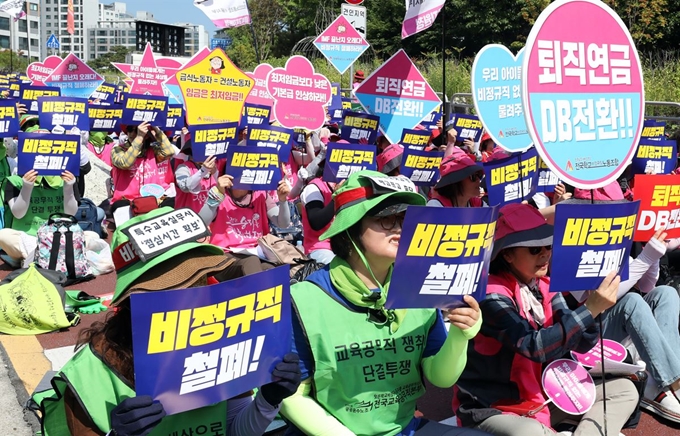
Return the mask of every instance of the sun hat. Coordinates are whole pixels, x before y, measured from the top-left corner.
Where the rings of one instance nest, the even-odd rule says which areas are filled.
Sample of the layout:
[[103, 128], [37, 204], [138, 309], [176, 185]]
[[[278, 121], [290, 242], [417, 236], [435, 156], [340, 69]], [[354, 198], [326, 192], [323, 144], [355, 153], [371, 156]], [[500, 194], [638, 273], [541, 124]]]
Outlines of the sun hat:
[[89, 141], [93, 146], [98, 147], [103, 147], [106, 143], [106, 136], [107, 136], [105, 132], [90, 132], [89, 137]]
[[365, 79], [365, 75], [363, 71], [361, 70], [357, 70], [354, 75], [354, 79], [357, 80], [362, 81]]
[[379, 171], [384, 174], [388, 174], [401, 165], [404, 149], [401, 144], [392, 144], [385, 148], [376, 158], [377, 162], [377, 166]]
[[40, 118], [36, 115], [29, 114], [25, 114], [20, 117], [20, 128], [22, 131], [24, 127], [28, 122], [33, 121], [38, 121], [39, 119]]
[[499, 210], [499, 217], [497, 221], [491, 260], [495, 259], [498, 254], [505, 248], [518, 247], [539, 247], [552, 245], [554, 229], [552, 225], [547, 224], [545, 219], [538, 210], [529, 205], [518, 203], [506, 205]]
[[380, 172], [364, 170], [351, 175], [340, 188], [335, 191], [333, 195], [335, 210], [335, 218], [331, 225], [318, 239], [323, 240], [330, 238], [347, 230], [366, 216], [386, 216], [397, 212], [387, 213], [384, 209], [390, 207], [394, 210], [403, 211], [409, 205], [425, 206], [426, 198], [417, 193], [417, 189], [411, 180], [403, 176], [388, 176]]
[[470, 156], [462, 150], [456, 147], [451, 155], [444, 159], [442, 161], [440, 165], [440, 179], [435, 186], [435, 189], [439, 189], [443, 187], [457, 183], [470, 176], [478, 172], [483, 171], [483, 168], [470, 158]]
[[[116, 305], [133, 293], [153, 291], [187, 287], [205, 275], [222, 270], [232, 262], [225, 254], [222, 248], [212, 245], [190, 241], [173, 246], [168, 250], [145, 261], [142, 259], [126, 231], [134, 226], [160, 217], [166, 214], [191, 212], [187, 209], [181, 209], [175, 210], [169, 207], [156, 209], [146, 214], [135, 216], [116, 229], [113, 235], [111, 246], [113, 261], [116, 269], [117, 279], [112, 304]], [[182, 234], [182, 226], [178, 224], [178, 231]]]

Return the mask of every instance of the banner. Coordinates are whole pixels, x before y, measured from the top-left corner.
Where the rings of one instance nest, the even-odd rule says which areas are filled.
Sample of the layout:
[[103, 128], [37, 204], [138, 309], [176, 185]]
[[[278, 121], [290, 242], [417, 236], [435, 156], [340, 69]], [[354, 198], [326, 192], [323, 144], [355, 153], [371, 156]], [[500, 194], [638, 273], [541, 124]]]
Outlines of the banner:
[[193, 159], [198, 162], [203, 162], [210, 156], [214, 156], [218, 158], [225, 157], [230, 145], [236, 145], [238, 141], [238, 123], [224, 123], [219, 124], [196, 126], [188, 127], [191, 134], [192, 142], [191, 146]]
[[270, 382], [272, 369], [290, 349], [291, 336], [289, 267], [280, 267], [275, 269], [210, 286], [181, 290], [132, 294], [131, 299], [136, 395], [149, 395], [161, 402], [169, 415], [203, 407], [226, 400]]
[[539, 160], [536, 149], [532, 148], [522, 153], [515, 153], [507, 158], [484, 163], [483, 165], [486, 178], [486, 186], [490, 205], [502, 205], [521, 202], [530, 199], [536, 193], [538, 182], [538, 164]]
[[658, 139], [642, 138], [632, 161], [632, 168], [633, 174], [669, 174], [676, 168], [678, 159], [677, 156], [677, 140], [664, 140]]
[[430, 152], [413, 149], [405, 148], [402, 158], [402, 163], [400, 169], [400, 174], [408, 178], [418, 186], [434, 186], [438, 181], [440, 177], [440, 163], [444, 156], [444, 152]]
[[428, 144], [432, 133], [428, 130], [421, 130], [403, 129], [402, 136], [399, 142], [406, 149], [417, 150], [424, 151]]
[[19, 129], [19, 118], [16, 106], [16, 102], [12, 100], [0, 100], [0, 137], [15, 137]]
[[454, 214], [444, 208], [419, 207], [409, 206], [403, 226], [389, 291], [385, 307], [390, 309], [405, 308], [449, 308], [460, 306], [464, 295], [472, 295], [478, 302], [485, 298], [489, 266], [498, 214], [498, 207], [478, 208], [458, 208]]
[[275, 118], [283, 127], [292, 128], [300, 127], [310, 130], [316, 130], [322, 127], [326, 121], [326, 106], [331, 98], [331, 85], [329, 80], [324, 76], [315, 72], [314, 67], [306, 57], [296, 55], [289, 58], [286, 63], [284, 68], [276, 68], [269, 72], [267, 79], [267, 90], [274, 100], [273, 112]]
[[267, 106], [271, 108], [274, 104], [274, 100], [267, 90], [267, 77], [269, 73], [273, 68], [270, 64], [259, 64], [253, 72], [246, 72], [245, 74], [253, 80], [254, 84], [253, 88], [246, 98], [246, 103]]
[[293, 130], [280, 127], [270, 126], [264, 127], [257, 127], [249, 129], [247, 138], [246, 145], [260, 147], [268, 147], [277, 150], [280, 162], [287, 162], [291, 152], [293, 140], [295, 135]]
[[348, 141], [350, 143], [354, 143], [375, 144], [378, 133], [379, 117], [373, 115], [348, 111], [344, 111], [343, 122], [341, 132], [341, 139]]
[[270, 118], [271, 110], [270, 106], [251, 104], [246, 102], [244, 105], [240, 122], [240, 127], [268, 126]]
[[366, 112], [380, 117], [380, 129], [392, 144], [400, 137], [404, 128], [413, 129], [441, 103], [440, 99], [402, 48], [368, 77], [360, 86], [355, 89], [355, 95]]
[[667, 239], [680, 238], [680, 175], [636, 175], [635, 180], [634, 199], [640, 201], [640, 210], [637, 222], [634, 242], [648, 242], [657, 230], [664, 229], [668, 234]]
[[217, 48], [202, 60], [194, 65], [179, 70], [176, 75], [182, 93], [187, 114], [187, 125], [195, 125], [214, 124], [228, 122], [236, 122], [240, 121], [243, 105], [247, 96], [253, 88], [253, 80], [233, 64], [221, 48]]
[[40, 127], [51, 131], [57, 126], [61, 126], [67, 131], [75, 127], [81, 131], [85, 131], [89, 130], [90, 124], [88, 109], [88, 103], [86, 99], [71, 97], [38, 97], [38, 104], [40, 109], [39, 120]]
[[168, 98], [149, 95], [139, 95], [129, 94], [124, 102], [122, 119], [121, 123], [127, 125], [138, 125], [144, 122], [148, 122], [151, 126], [163, 129], [166, 125], [167, 117]]
[[251, 23], [251, 19], [247, 4], [247, 0], [214, 0], [210, 1], [202, 0], [194, 0], [194, 5], [199, 9], [219, 28], [231, 28], [249, 24]]
[[628, 260], [633, 240], [633, 234], [640, 202], [627, 202], [623, 203], [597, 204], [557, 204], [554, 227], [554, 239], [552, 247], [552, 261], [550, 291], [555, 292], [594, 290], [598, 288], [604, 278], [612, 271], [618, 271], [622, 281], [628, 280]]
[[328, 143], [326, 155], [326, 162], [322, 179], [326, 182], [333, 183], [337, 183], [348, 178], [353, 173], [364, 170], [377, 170], [376, 155], [376, 147], [371, 145], [336, 143]]
[[80, 135], [70, 135], [18, 132], [18, 148], [17, 159], [19, 175], [23, 175], [32, 169], [37, 171], [39, 176], [59, 176], [65, 171], [69, 171], [75, 176], [79, 176], [80, 162]]
[[665, 139], [665, 131], [666, 121], [645, 120], [643, 129], [641, 135], [641, 139], [653, 139], [658, 140]]
[[117, 132], [121, 131], [120, 121], [123, 115], [123, 111], [122, 107], [116, 106], [100, 106], [89, 104], [88, 113], [90, 121], [90, 131]]
[[167, 96], [162, 84], [177, 72], [182, 65], [179, 61], [167, 58], [155, 58], [151, 44], [147, 42], [139, 65], [128, 64], [124, 63], [112, 63], [112, 65], [124, 74], [130, 79], [131, 84], [129, 92], [133, 94], [160, 96]]
[[225, 173], [233, 176], [233, 188], [247, 190], [263, 190], [267, 191], [277, 189], [278, 185], [282, 178], [277, 151], [265, 147], [247, 146], [240, 146], [238, 147], [231, 147], [228, 151]]
[[16, 21], [25, 16], [24, 8], [25, 6], [25, 0], [8, 0], [0, 4], [0, 12], [3, 12], [9, 15]]
[[352, 25], [344, 15], [340, 15], [314, 40], [314, 44], [319, 51], [324, 55], [331, 65], [337, 69], [342, 76], [350, 67], [368, 48], [369, 44], [364, 38]]
[[529, 133], [541, 157], [556, 174], [559, 179], [572, 186], [584, 189], [593, 189], [605, 186], [618, 178], [628, 166], [638, 144], [643, 126], [645, 102], [642, 69], [637, 50], [625, 24], [605, 2], [566, 0], [551, 3], [540, 14], [530, 32], [525, 48], [522, 75], [523, 108]]
[[161, 130], [178, 131], [185, 127], [184, 116], [184, 109], [182, 104], [169, 104], [168, 106], [166, 124], [165, 128]]
[[342, 121], [343, 113], [343, 108], [341, 91], [341, 87], [340, 83], [331, 83], [331, 98], [330, 102], [328, 106], [328, 113], [331, 119], [331, 123], [339, 123]]
[[482, 123], [477, 116], [473, 115], [457, 114], [452, 114], [450, 119], [454, 120], [452, 125], [457, 133], [457, 141], [462, 141], [469, 138], [475, 142], [479, 142], [483, 131], [483, 127]]
[[9, 98], [20, 98], [22, 85], [21, 81], [14, 79], [10, 79], [9, 82]]
[[26, 108], [28, 114], [35, 115], [39, 115], [39, 111], [38, 98], [45, 96], [60, 96], [61, 92], [59, 88], [48, 86], [33, 86], [27, 85], [20, 88], [20, 104], [23, 104]]
[[102, 77], [74, 54], [70, 52], [63, 61], [52, 72], [45, 80], [45, 85], [57, 87], [61, 89], [61, 95], [69, 97], [87, 98], [105, 81]]
[[444, 7], [445, 0], [406, 0], [406, 14], [403, 22], [401, 35], [403, 39], [427, 29], [432, 26], [440, 11]]
[[554, 192], [556, 186], [559, 182], [559, 180], [554, 172], [547, 166], [539, 156], [539, 164], [537, 188], [537, 192], [550, 193]]
[[472, 91], [475, 110], [493, 141], [506, 150], [512, 152], [519, 152], [527, 150], [532, 144], [532, 140], [528, 134], [521, 97], [522, 71], [523, 52], [521, 49], [515, 57], [504, 45], [492, 44], [484, 47], [476, 55], [472, 69]]
[[96, 104], [111, 104], [115, 103], [116, 87], [114, 84], [108, 83], [102, 83], [90, 96], [90, 101]]
[[27, 68], [26, 72], [33, 85], [38, 86], [46, 86], [44, 82], [52, 73], [63, 61], [61, 57], [54, 55], [46, 57], [42, 62], [32, 62]]

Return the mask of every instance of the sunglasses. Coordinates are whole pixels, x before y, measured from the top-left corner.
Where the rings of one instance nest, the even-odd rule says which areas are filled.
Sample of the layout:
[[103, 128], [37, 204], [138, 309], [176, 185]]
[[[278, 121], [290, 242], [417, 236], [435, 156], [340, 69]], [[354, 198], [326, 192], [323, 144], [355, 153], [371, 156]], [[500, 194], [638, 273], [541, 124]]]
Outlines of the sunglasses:
[[552, 249], [552, 245], [546, 245], [548, 246], [536, 247], [527, 247], [530, 254], [535, 256], [536, 255], [540, 254], [541, 252], [544, 248], [548, 251], [551, 251]]
[[403, 223], [405, 218], [405, 214], [393, 214], [395, 215], [390, 215], [383, 217], [376, 217], [381, 226], [383, 230], [390, 231], [394, 229], [398, 223], [400, 228], [403, 228]]
[[482, 181], [485, 177], [485, 174], [483, 173], [477, 173], [470, 175], [469, 178], [472, 182]]

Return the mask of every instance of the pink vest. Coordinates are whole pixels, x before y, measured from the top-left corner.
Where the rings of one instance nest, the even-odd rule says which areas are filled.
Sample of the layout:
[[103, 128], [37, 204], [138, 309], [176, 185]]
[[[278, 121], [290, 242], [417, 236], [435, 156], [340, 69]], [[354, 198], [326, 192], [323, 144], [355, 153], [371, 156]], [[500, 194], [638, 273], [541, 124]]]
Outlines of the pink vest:
[[[438, 201], [445, 207], [454, 207], [452, 202], [449, 198], [442, 196], [436, 192], [433, 188], [430, 193], [430, 198]], [[483, 207], [483, 203], [482, 199], [478, 197], [470, 198], [469, 205], [464, 207]]]
[[120, 200], [124, 198], [130, 200], [139, 197], [140, 187], [146, 184], [157, 184], [162, 186], [167, 189], [169, 185], [166, 181], [166, 174], [170, 169], [168, 159], [158, 164], [153, 149], [148, 149], [145, 156], [137, 158], [131, 169], [123, 170], [114, 166], [112, 169], [112, 174], [114, 185], [114, 192], [112, 202]]
[[[215, 184], [213, 176], [209, 178], [202, 178], [200, 184], [200, 191], [197, 193], [185, 192], [179, 188], [176, 190], [175, 209], [185, 208], [189, 208], [195, 212], [198, 213], [206, 202], [210, 188]], [[190, 174], [192, 175], [196, 174], [199, 170], [195, 163], [190, 161], [185, 161], [179, 165], [184, 165], [190, 170]]]
[[114, 143], [109, 143], [104, 145], [101, 152], [98, 152], [96, 148], [92, 144], [88, 142], [88, 149], [98, 158], [105, 163], [111, 167], [113, 167], [111, 157], [111, 153], [115, 145]]
[[255, 248], [259, 238], [269, 233], [269, 226], [266, 201], [267, 193], [262, 191], [253, 191], [252, 200], [249, 207], [240, 207], [235, 204], [229, 194], [219, 206], [216, 218], [211, 225], [212, 237], [210, 243], [228, 250], [236, 248]]
[[[331, 249], [330, 240], [320, 240], [319, 237], [330, 227], [331, 223], [330, 223], [321, 230], [317, 231], [313, 230], [310, 225], [305, 205], [303, 204], [302, 210], [303, 240], [303, 246], [307, 255], [314, 251], [322, 249]], [[324, 205], [328, 205], [332, 199], [332, 192], [328, 185], [320, 178], [315, 178], [310, 183], [318, 188], [323, 196]]]

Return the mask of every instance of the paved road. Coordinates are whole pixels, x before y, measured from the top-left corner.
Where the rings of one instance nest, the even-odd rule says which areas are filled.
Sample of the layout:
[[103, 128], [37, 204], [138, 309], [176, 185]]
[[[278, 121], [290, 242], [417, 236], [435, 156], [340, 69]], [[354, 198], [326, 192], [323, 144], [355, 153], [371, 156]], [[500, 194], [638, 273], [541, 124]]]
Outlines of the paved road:
[[6, 361], [4, 356], [0, 352], [0, 433], [9, 436], [29, 436], [33, 434], [30, 425], [25, 421], [24, 416], [23, 409], [17, 398], [17, 394], [11, 380]]

